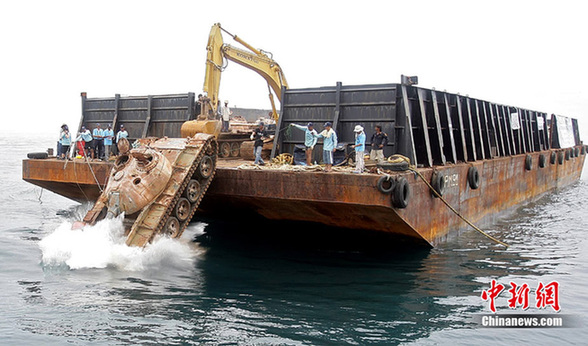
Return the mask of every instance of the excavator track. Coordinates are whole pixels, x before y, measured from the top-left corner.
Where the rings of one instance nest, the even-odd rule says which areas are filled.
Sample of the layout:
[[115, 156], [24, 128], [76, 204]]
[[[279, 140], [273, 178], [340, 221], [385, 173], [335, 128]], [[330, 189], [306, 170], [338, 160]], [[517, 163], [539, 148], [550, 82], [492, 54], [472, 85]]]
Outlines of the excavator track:
[[[116, 215], [121, 212], [126, 212], [124, 222], [127, 234], [126, 245], [144, 247], [158, 234], [165, 234], [175, 238], [180, 237], [196, 211], [215, 174], [218, 146], [213, 136], [204, 134], [198, 134], [191, 138], [166, 138], [158, 139], [150, 138], [139, 140], [139, 147], [130, 151], [125, 160], [119, 158], [111, 174], [111, 179], [93, 208], [83, 220], [90, 224], [110, 213]], [[142, 186], [141, 178], [146, 182]], [[153, 191], [162, 190], [157, 194]], [[124, 161], [120, 166], [118, 161]]]

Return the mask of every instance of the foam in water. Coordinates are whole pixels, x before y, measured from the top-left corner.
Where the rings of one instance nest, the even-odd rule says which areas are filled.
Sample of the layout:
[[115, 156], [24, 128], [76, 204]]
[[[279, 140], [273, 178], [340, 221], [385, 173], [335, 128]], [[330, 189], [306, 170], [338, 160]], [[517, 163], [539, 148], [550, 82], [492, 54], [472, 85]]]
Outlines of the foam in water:
[[[116, 218], [102, 220], [91, 226], [86, 226], [82, 229], [71, 230], [72, 223], [68, 221], [63, 222], [55, 231], [40, 241], [39, 245], [42, 252], [42, 266], [60, 266], [64, 264], [72, 269], [113, 267], [124, 271], [139, 271], [161, 267], [180, 266], [192, 263], [197, 253], [188, 242], [161, 236], [154, 239], [153, 243], [149, 244], [144, 248], [130, 247], [125, 244], [124, 228], [122, 215]], [[191, 228], [188, 234], [198, 232], [203, 228], [202, 224]]]

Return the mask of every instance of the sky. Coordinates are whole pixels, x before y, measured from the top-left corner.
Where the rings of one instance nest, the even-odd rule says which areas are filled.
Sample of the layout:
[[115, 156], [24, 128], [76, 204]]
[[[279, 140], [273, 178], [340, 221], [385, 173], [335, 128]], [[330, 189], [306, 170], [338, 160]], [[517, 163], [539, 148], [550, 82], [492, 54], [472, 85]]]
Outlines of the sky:
[[[206, 44], [211, 26], [217, 22], [252, 45], [270, 52], [283, 69], [291, 89], [332, 85], [339, 81], [346, 84], [397, 83], [401, 74], [419, 76], [419, 86], [454, 92], [493, 102], [578, 118], [582, 133], [588, 134], [588, 94], [586, 90], [588, 54], [585, 36], [588, 32], [583, 1], [306, 1], [127, 1], [19, 1], [0, 2], [0, 115], [2, 122], [0, 132], [27, 132], [57, 135], [62, 122], [77, 127], [81, 113], [80, 92], [85, 91], [89, 97], [111, 97], [115, 94], [127, 95], [170, 94], [202, 91], [205, 70]], [[233, 107], [270, 108], [265, 81], [255, 73], [230, 62], [222, 76], [220, 97]], [[229, 36], [224, 42], [238, 46]]]

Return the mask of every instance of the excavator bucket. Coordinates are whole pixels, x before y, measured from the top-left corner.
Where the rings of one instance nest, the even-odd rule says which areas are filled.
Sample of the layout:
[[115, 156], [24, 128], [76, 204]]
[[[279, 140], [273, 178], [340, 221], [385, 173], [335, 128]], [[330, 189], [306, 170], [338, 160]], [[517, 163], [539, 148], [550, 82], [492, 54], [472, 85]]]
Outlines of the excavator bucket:
[[180, 131], [183, 138], [192, 137], [197, 133], [201, 133], [213, 135], [217, 139], [219, 135], [221, 130], [222, 125], [221, 121], [215, 120], [191, 120], [193, 121], [188, 121], [183, 124]]

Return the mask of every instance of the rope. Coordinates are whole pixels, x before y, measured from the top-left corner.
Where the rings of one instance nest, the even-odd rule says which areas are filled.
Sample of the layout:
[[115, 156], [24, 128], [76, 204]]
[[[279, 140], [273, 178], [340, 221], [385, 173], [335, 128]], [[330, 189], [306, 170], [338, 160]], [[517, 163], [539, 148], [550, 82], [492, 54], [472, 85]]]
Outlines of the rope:
[[[495, 242], [508, 248], [509, 245], [497, 239], [490, 235], [485, 232], [468, 220], [462, 215], [445, 200], [431, 185], [423, 175], [414, 168], [415, 167], [410, 165], [408, 169], [418, 175], [421, 179], [440, 200], [454, 213], [466, 223], [481, 234]], [[396, 160], [411, 162], [408, 158], [401, 155], [394, 155]]]
[[86, 200], [90, 200], [89, 199], [85, 193], [84, 191], [79, 184], [77, 174], [76, 161], [74, 158], [74, 172], [75, 180], [76, 184], [84, 196]]
[[91, 173], [101, 193], [103, 192], [103, 190], [97, 178], [96, 177], [92, 167], [89, 161], [88, 160], [87, 156], [84, 156], [86, 163], [87, 163]]

